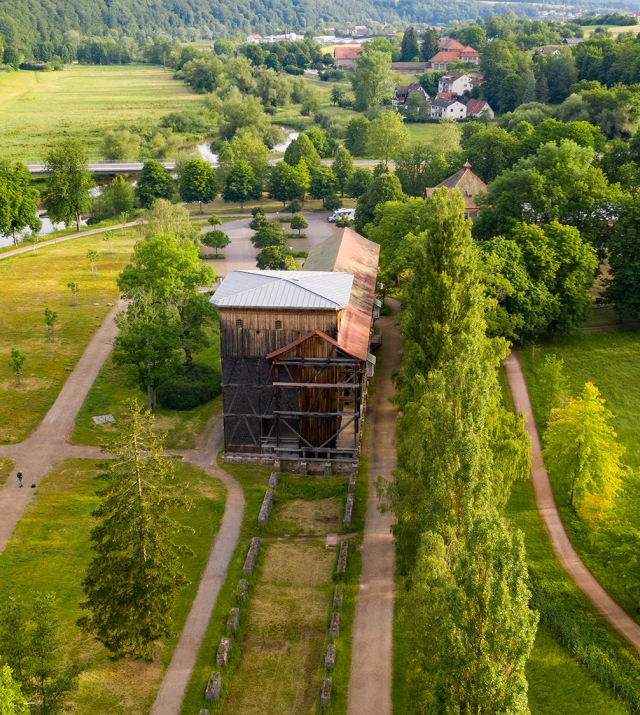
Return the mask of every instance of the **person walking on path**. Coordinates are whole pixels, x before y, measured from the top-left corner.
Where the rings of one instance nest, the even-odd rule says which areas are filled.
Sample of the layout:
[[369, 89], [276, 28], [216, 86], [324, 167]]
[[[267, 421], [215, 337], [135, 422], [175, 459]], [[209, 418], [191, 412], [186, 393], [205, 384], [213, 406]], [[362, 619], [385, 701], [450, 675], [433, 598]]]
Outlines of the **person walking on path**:
[[22, 472], [18, 471], [17, 474], [18, 484], [19, 488], [22, 488], [23, 486], [23, 482], [22, 484], [23, 477]]

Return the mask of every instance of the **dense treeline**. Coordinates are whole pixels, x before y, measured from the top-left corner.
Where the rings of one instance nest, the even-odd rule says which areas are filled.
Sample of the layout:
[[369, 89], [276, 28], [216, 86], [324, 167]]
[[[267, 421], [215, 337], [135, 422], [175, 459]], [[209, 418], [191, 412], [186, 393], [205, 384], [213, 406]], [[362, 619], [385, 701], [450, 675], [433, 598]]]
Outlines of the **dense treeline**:
[[471, 237], [461, 194], [441, 189], [421, 206], [414, 204], [413, 233], [405, 239], [412, 267], [402, 298], [401, 326], [404, 337], [403, 363], [397, 378], [400, 413], [398, 459], [395, 485], [386, 485], [386, 494], [396, 514], [395, 534], [400, 574], [407, 578], [413, 634], [411, 669], [420, 673], [417, 701], [426, 703], [426, 712], [528, 713], [524, 667], [533, 644], [538, 615], [528, 607], [530, 595], [522, 539], [500, 515], [513, 482], [528, 475], [528, 443], [522, 421], [503, 409], [496, 369], [508, 346], [503, 339], [487, 338], [480, 254]]
[[487, 5], [473, 0], [437, 2], [430, 0], [376, 3], [371, 0], [338, 2], [331, 0], [296, 2], [292, 0], [280, 0], [276, 3], [265, 0], [240, 0], [232, 5], [221, 0], [165, 0], [152, 4], [139, 0], [108, 2], [97, 0], [1, 0], [0, 5], [0, 32], [10, 44], [20, 47], [42, 41], [60, 41], [68, 30], [84, 36], [128, 36], [138, 39], [163, 33], [184, 41], [249, 34], [255, 32], [265, 35], [279, 32], [313, 30], [320, 33], [326, 25], [349, 26], [374, 22], [396, 23], [401, 26], [411, 23], [445, 24], [453, 20], [483, 18], [495, 12], [514, 11], [522, 15], [536, 15], [538, 8], [525, 2], [507, 5]]

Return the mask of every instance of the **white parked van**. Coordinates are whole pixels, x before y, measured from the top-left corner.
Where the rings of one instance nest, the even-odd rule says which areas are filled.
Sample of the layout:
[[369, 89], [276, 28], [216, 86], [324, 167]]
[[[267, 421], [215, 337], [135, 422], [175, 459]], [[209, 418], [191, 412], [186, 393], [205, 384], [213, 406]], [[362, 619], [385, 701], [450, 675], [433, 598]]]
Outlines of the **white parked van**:
[[330, 222], [334, 222], [338, 221], [341, 217], [346, 216], [349, 221], [355, 221], [355, 208], [342, 208], [337, 210], [326, 219]]

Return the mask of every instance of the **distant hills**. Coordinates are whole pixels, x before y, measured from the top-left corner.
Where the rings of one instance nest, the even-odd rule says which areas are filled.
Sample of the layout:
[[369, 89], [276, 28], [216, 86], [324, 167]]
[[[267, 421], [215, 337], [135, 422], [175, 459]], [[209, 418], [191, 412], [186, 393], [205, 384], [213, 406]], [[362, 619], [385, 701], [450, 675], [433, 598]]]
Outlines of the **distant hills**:
[[319, 33], [326, 26], [345, 26], [370, 22], [385, 22], [401, 25], [412, 23], [444, 24], [452, 20], [473, 19], [511, 10], [522, 16], [535, 16], [538, 8], [525, 2], [505, 4], [458, 0], [0, 0], [0, 32], [10, 45], [30, 44], [36, 41], [59, 41], [67, 30], [76, 30], [82, 35], [108, 35], [110, 30], [136, 38], [151, 36], [162, 33], [185, 40], [204, 37], [258, 33], [263, 34], [316, 28]]

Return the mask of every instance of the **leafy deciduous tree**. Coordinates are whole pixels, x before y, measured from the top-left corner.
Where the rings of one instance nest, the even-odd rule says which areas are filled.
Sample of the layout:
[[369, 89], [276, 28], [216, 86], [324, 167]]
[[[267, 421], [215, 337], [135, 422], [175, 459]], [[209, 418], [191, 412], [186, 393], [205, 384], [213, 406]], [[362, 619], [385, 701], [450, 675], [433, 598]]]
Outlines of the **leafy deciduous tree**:
[[47, 174], [45, 190], [43, 196], [43, 202], [49, 216], [54, 223], [63, 222], [68, 225], [75, 219], [78, 231], [81, 231], [81, 215], [89, 210], [91, 205], [90, 189], [95, 185], [87, 167], [87, 155], [85, 149], [78, 141], [71, 139], [66, 139], [53, 146], [46, 155], [45, 162]]

